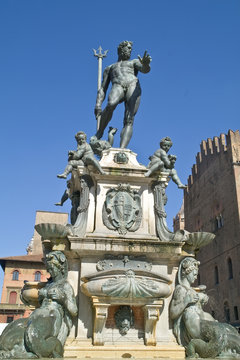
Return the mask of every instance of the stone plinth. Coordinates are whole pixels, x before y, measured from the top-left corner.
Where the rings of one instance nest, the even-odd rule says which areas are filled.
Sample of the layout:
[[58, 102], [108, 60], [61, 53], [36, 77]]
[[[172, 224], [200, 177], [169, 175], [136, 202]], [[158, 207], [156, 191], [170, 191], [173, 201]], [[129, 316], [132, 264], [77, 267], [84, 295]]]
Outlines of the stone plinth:
[[185, 352], [184, 348], [176, 345], [171, 346], [163, 345], [159, 346], [155, 346], [133, 345], [116, 345], [112, 346], [108, 345], [103, 347], [104, 346], [93, 346], [90, 344], [84, 344], [79, 345], [76, 341], [69, 340], [67, 344], [65, 352], [63, 356], [68, 358], [87, 359], [91, 359], [93, 360], [100, 359], [104, 360], [109, 359], [119, 359], [128, 358], [150, 360], [150, 359], [161, 360], [173, 360], [178, 359], [185, 360]]

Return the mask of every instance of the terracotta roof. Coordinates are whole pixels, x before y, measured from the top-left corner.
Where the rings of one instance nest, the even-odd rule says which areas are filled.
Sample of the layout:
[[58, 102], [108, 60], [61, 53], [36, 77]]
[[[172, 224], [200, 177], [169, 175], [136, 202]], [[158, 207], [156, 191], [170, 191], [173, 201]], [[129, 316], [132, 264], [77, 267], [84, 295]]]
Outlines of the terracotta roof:
[[5, 269], [5, 265], [6, 261], [27, 262], [34, 262], [43, 263], [42, 258], [43, 258], [43, 254], [39, 254], [35, 255], [31, 255], [13, 256], [0, 258], [0, 265], [2, 266], [3, 270]]
[[35, 255], [30, 255], [14, 256], [0, 258], [0, 262], [1, 260], [18, 261], [25, 261], [29, 262], [33, 261], [42, 262], [43, 254], [39, 254]]

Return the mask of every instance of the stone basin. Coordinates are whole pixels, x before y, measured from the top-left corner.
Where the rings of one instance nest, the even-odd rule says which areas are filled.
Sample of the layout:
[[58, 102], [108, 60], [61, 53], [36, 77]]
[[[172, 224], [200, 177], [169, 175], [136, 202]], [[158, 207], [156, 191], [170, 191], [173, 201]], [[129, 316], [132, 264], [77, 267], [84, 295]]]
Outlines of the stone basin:
[[71, 226], [53, 223], [41, 223], [34, 226], [37, 232], [41, 235], [43, 240], [57, 239], [61, 239], [65, 238], [69, 235], [73, 235], [71, 228]]
[[199, 250], [201, 248], [207, 245], [212, 242], [216, 235], [212, 233], [206, 232], [192, 232], [194, 233], [189, 233], [184, 246], [183, 245], [183, 250], [184, 250], [192, 254], [193, 254]]
[[21, 299], [25, 304], [36, 307], [39, 307], [38, 297], [38, 293], [39, 289], [43, 288], [47, 283], [47, 282], [26, 281], [25, 281], [24, 284], [24, 285], [21, 291]]
[[133, 269], [117, 269], [115, 270], [108, 270], [86, 276], [81, 279], [84, 283], [81, 285], [81, 289], [84, 294], [90, 297], [97, 296], [101, 296], [113, 298], [118, 298], [125, 299], [123, 298], [134, 299], [149, 298], [156, 299], [169, 297], [172, 292], [171, 283], [172, 283], [169, 277], [165, 275], [161, 275], [148, 271]]

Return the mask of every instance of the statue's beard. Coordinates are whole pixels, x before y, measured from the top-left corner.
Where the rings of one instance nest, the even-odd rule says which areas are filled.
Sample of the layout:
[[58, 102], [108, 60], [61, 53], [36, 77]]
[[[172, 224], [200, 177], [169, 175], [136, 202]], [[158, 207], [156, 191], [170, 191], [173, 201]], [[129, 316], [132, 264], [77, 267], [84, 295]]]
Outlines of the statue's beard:
[[129, 60], [131, 55], [131, 52], [130, 54], [127, 52], [122, 51], [120, 55], [120, 60]]

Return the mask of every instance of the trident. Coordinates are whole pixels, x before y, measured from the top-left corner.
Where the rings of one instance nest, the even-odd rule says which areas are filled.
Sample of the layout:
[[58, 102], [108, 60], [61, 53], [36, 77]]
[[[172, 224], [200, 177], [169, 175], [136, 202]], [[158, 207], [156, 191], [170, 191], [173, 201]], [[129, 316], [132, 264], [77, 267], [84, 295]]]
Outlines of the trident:
[[[99, 46], [98, 50], [98, 54], [97, 51], [94, 49], [93, 48], [94, 56], [98, 58], [98, 92], [100, 88], [101, 87], [102, 75], [102, 59], [107, 56], [108, 50], [104, 51], [104, 53], [102, 53], [103, 48], [102, 50], [101, 46]], [[97, 130], [99, 129], [100, 121], [100, 116], [98, 116], [97, 121]]]

